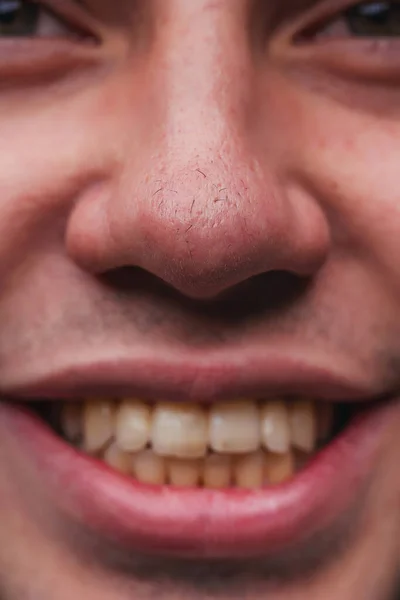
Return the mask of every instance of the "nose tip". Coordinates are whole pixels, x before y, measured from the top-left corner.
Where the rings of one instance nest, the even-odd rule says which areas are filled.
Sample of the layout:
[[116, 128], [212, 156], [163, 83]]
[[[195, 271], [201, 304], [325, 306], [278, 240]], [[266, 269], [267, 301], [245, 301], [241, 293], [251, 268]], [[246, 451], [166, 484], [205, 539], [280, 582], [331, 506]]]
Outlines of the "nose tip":
[[253, 43], [247, 27], [243, 27], [243, 13], [236, 2], [201, 3], [188, 0], [176, 3], [166, 2], [162, 28], [155, 29], [154, 42], [142, 59], [143, 78], [118, 84], [130, 102], [122, 102], [120, 121], [113, 123], [118, 166], [110, 178], [111, 189], [103, 188], [103, 193], [82, 197], [76, 202], [70, 217], [67, 235], [68, 252], [79, 264], [97, 273], [134, 265], [153, 274], [183, 294], [196, 298], [211, 298], [256, 275], [273, 270], [288, 271], [301, 275], [312, 275], [327, 255], [329, 241], [327, 224], [320, 206], [305, 194], [293, 194], [282, 180], [288, 172], [295, 172], [284, 156], [275, 154], [274, 141], [280, 134], [275, 124], [277, 86], [261, 87], [254, 61]]
[[70, 222], [68, 233], [68, 251], [80, 265], [96, 273], [101, 273], [122, 267], [136, 266], [153, 274], [188, 297], [203, 299], [211, 298], [256, 275], [273, 270], [285, 270], [302, 276], [313, 274], [325, 258], [328, 246], [327, 229], [323, 216], [317, 206], [304, 200], [296, 201], [285, 195], [282, 189], [264, 177], [261, 181], [254, 173], [239, 173], [239, 169], [232, 169], [228, 178], [226, 168], [216, 171], [214, 163], [207, 166], [186, 168], [166, 179], [145, 177], [135, 196], [129, 200], [111, 194], [101, 202], [94, 198], [78, 203]]

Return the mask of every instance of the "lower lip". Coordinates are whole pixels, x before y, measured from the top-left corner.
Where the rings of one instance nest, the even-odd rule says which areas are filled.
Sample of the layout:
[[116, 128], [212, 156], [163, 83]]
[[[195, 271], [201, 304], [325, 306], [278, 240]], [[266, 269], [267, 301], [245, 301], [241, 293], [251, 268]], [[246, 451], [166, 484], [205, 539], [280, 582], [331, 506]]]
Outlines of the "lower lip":
[[28, 411], [8, 404], [0, 404], [0, 428], [18, 440], [18, 448], [23, 452], [26, 465], [35, 469], [37, 484], [43, 487], [66, 518], [95, 533], [106, 541], [120, 544], [126, 548], [152, 554], [191, 557], [222, 558], [242, 558], [273, 554], [295, 548], [343, 521], [359, 503], [370, 480], [375, 461], [378, 456], [382, 435], [390, 424], [398, 403], [370, 409], [352, 423], [345, 432], [315, 457], [310, 464], [291, 481], [282, 485], [253, 491], [229, 490], [186, 489], [146, 486], [118, 474], [102, 463], [78, 452], [58, 437], [43, 423]]

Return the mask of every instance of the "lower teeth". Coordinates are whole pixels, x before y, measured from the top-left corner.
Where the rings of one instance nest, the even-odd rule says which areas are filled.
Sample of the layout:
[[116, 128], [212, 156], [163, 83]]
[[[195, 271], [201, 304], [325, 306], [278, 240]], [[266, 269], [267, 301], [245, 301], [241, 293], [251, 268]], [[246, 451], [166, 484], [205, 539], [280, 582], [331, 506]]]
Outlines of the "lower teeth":
[[295, 453], [291, 452], [281, 455], [260, 451], [245, 455], [232, 456], [215, 454], [210, 454], [203, 459], [169, 459], [158, 456], [150, 449], [146, 449], [134, 455], [130, 455], [119, 450], [115, 443], [112, 443], [102, 456], [103, 460], [114, 469], [128, 475], [132, 476], [141, 483], [152, 485], [170, 485], [178, 487], [203, 487], [211, 489], [222, 489], [232, 487], [247, 489], [256, 489], [268, 485], [278, 484], [292, 478], [296, 470]]
[[115, 401], [96, 399], [83, 402], [64, 403], [58, 411], [59, 430], [65, 439], [81, 450], [103, 461], [113, 469], [142, 483], [157, 486], [169, 485], [179, 487], [203, 487], [213, 489], [236, 488], [255, 489], [270, 485], [278, 485], [288, 480], [305, 467], [314, 453], [331, 439], [334, 432], [333, 408], [331, 404], [320, 402], [315, 404], [309, 400], [289, 401], [280, 400], [259, 402], [251, 401], [237, 401], [215, 405], [209, 408], [198, 405], [164, 403], [148, 404], [137, 400]]

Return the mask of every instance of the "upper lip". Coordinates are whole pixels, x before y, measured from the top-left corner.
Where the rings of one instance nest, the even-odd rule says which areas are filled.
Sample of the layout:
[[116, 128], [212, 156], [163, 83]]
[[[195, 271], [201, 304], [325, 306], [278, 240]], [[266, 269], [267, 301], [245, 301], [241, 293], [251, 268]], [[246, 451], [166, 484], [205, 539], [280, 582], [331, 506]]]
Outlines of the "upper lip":
[[179, 353], [153, 353], [146, 355], [145, 351], [139, 356], [114, 355], [95, 359], [91, 358], [72, 360], [51, 368], [44, 366], [43, 370], [27, 376], [22, 375], [15, 381], [0, 381], [0, 392], [9, 398], [40, 399], [100, 396], [105, 397], [135, 397], [175, 401], [215, 402], [219, 400], [246, 397], [264, 397], [272, 395], [297, 396], [301, 395], [334, 401], [374, 401], [387, 394], [389, 390], [377, 389], [368, 379], [368, 374], [356, 372], [348, 368], [346, 361], [335, 361], [319, 353], [312, 355], [300, 352], [280, 352], [270, 348], [260, 352], [231, 352], [229, 356], [209, 353], [202, 355]]

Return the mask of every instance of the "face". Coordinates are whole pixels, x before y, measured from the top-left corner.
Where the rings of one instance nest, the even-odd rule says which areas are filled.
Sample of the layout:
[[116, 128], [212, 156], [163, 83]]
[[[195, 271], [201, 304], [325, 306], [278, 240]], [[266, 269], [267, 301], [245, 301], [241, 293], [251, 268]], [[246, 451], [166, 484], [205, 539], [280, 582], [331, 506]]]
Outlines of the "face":
[[398, 159], [400, 150], [400, 14], [398, 5], [388, 2], [351, 5], [350, 1], [267, 0], [47, 0], [42, 4], [0, 0], [0, 279], [0, 596], [5, 600], [147, 600], [260, 599], [394, 600], [400, 572], [400, 404], [397, 394], [400, 382], [400, 224]]

